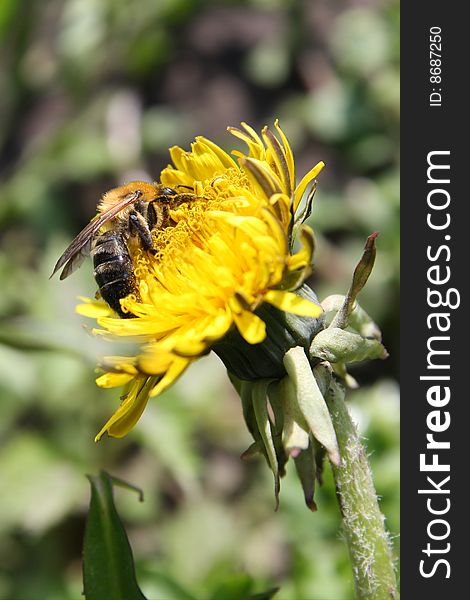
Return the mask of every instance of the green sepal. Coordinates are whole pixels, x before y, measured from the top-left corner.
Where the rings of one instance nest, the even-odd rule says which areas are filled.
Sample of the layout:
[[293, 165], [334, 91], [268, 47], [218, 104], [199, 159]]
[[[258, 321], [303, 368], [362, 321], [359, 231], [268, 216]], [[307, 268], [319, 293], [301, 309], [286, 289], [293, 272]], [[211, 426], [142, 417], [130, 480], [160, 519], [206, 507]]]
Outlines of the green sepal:
[[[372, 338], [381, 341], [381, 334], [380, 329], [364, 309], [355, 301], [352, 311], [349, 315], [348, 320], [348, 326], [357, 333], [366, 338]], [[321, 303], [325, 313], [336, 312], [340, 310], [345, 300], [345, 296], [338, 294], [327, 296]]]
[[[292, 347], [301, 346], [308, 349], [313, 338], [324, 326], [324, 317], [323, 313], [317, 318], [301, 316], [282, 311], [266, 302], [257, 308], [255, 314], [266, 324], [266, 337], [264, 341], [258, 344], [250, 344], [244, 340], [236, 328], [231, 329], [222, 339], [212, 345], [212, 349], [219, 357], [225, 365], [229, 373], [235, 376], [238, 380], [253, 381], [261, 379], [282, 379], [286, 374], [283, 359], [285, 353]], [[317, 296], [310, 287], [305, 284], [295, 291], [296, 295], [320, 306]]]
[[325, 461], [326, 453], [325, 448], [312, 436], [311, 442], [312, 444], [312, 448], [314, 453], [316, 465], [316, 479], [320, 485], [324, 484], [323, 483], [323, 473]]
[[337, 363], [332, 363], [331, 365], [334, 372], [340, 379], [347, 388], [352, 389], [359, 389], [359, 384], [355, 378], [348, 372], [345, 363]]
[[280, 478], [279, 465], [273, 438], [272, 426], [269, 417], [267, 405], [267, 389], [272, 380], [258, 380], [252, 384], [252, 399], [254, 412], [259, 431], [263, 441], [269, 465], [274, 475], [274, 486], [276, 506], [275, 508], [277, 511], [279, 504]]
[[375, 241], [379, 233], [375, 232], [367, 238], [363, 253], [361, 258], [356, 266], [353, 276], [351, 285], [347, 293], [343, 304], [333, 320], [331, 327], [337, 327], [343, 329], [348, 325], [348, 320], [349, 316], [353, 310], [357, 296], [366, 284], [374, 265], [376, 253]]
[[338, 362], [347, 363], [362, 361], [368, 359], [385, 359], [389, 355], [383, 345], [377, 339], [367, 339], [358, 334], [343, 330], [337, 327], [330, 327], [317, 334], [310, 347], [310, 354], [311, 358], [319, 358], [334, 363]]
[[274, 421], [271, 425], [272, 435], [277, 458], [279, 473], [280, 477], [284, 477], [285, 473], [285, 466], [288, 460], [288, 455], [287, 455], [283, 444], [284, 412], [282, 398], [279, 392], [279, 382], [275, 381], [269, 385], [267, 390], [269, 401], [272, 411], [274, 417]]
[[316, 365], [313, 369], [313, 374], [322, 395], [325, 396], [328, 392], [330, 385], [332, 377], [332, 369], [331, 365], [327, 362], [323, 362]]
[[330, 460], [333, 464], [340, 465], [340, 458], [336, 435], [326, 403], [313, 373], [308, 359], [302, 347], [297, 347], [289, 350], [284, 357], [284, 362], [288, 375], [294, 384], [295, 390], [294, 397], [303, 416], [315, 438], [326, 448]]
[[243, 460], [248, 461], [262, 453], [262, 450], [257, 442], [253, 442], [241, 455], [240, 458]]
[[[244, 420], [255, 442], [242, 454], [241, 459], [250, 459], [258, 453], [262, 453], [273, 473], [275, 484], [275, 491], [276, 511], [279, 505], [280, 479], [285, 473], [285, 464], [287, 460], [282, 444], [282, 424], [279, 429], [281, 416], [277, 409], [277, 418], [278, 428], [270, 422], [267, 403], [267, 390], [272, 380], [259, 380], [255, 382], [242, 381], [233, 375], [229, 374], [231, 380], [240, 395]], [[276, 406], [275, 402], [270, 406]]]
[[83, 554], [83, 571], [84, 593], [87, 600], [146, 600], [136, 581], [132, 551], [125, 531], [115, 507], [113, 497], [113, 480], [107, 472], [101, 471], [98, 476], [88, 476], [91, 487], [91, 496], [90, 507], [86, 523]]
[[298, 422], [291, 418], [286, 424], [284, 429], [283, 442], [286, 454], [295, 458], [298, 454], [300, 452], [307, 449], [309, 442], [309, 437], [308, 432], [300, 426]]
[[308, 425], [299, 408], [296, 398], [296, 392], [294, 384], [289, 377], [286, 377], [278, 383], [271, 386], [277, 385], [278, 392], [281, 399], [283, 410], [283, 424], [282, 441], [284, 449], [288, 456], [296, 456], [301, 451], [307, 448], [309, 444], [309, 430]]
[[308, 508], [313, 512], [317, 511], [317, 507], [314, 498], [315, 485], [317, 474], [317, 470], [314, 449], [312, 443], [307, 448], [294, 458], [295, 465], [298, 476], [303, 489], [305, 502]]
[[243, 458], [248, 458], [254, 454], [256, 450], [262, 453], [269, 462], [263, 440], [258, 425], [253, 406], [253, 386], [252, 382], [243, 381], [237, 380], [232, 374], [230, 377], [232, 381], [236, 380], [239, 384], [238, 391], [241, 399], [243, 416], [248, 429], [254, 440], [255, 448], [252, 444], [242, 455]]

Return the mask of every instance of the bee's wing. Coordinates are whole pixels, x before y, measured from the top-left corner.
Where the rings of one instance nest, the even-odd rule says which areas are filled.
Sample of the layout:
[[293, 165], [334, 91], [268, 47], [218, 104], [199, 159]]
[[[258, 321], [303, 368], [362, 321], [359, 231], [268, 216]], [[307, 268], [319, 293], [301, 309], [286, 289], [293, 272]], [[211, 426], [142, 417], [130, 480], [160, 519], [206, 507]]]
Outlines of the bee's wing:
[[129, 205], [133, 203], [141, 196], [141, 192], [134, 192], [115, 204], [109, 209], [95, 216], [82, 231], [78, 234], [58, 260], [50, 277], [53, 277], [58, 270], [65, 266], [59, 278], [63, 280], [79, 267], [90, 250], [93, 237], [106, 222], [113, 218]]
[[[91, 249], [92, 239], [91, 236], [86, 243], [74, 254], [72, 254], [71, 258], [66, 262], [61, 274], [60, 275], [60, 281], [66, 278], [76, 270], [80, 267], [84, 260], [89, 254]], [[51, 278], [56, 271], [55, 269], [54, 272], [51, 276]]]

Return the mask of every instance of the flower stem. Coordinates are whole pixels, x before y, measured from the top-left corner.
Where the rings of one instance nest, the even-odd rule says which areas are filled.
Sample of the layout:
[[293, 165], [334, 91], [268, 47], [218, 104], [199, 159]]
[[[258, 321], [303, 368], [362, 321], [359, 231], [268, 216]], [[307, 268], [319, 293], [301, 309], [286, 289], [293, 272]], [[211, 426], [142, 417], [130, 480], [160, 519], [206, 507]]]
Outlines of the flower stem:
[[355, 582], [357, 600], [389, 600], [398, 598], [398, 594], [392, 556], [390, 540], [384, 526], [384, 517], [380, 511], [369, 465], [364, 448], [361, 443], [355, 426], [344, 401], [344, 389], [332, 379], [330, 388], [325, 397], [336, 432], [341, 458], [340, 466], [332, 465], [339, 503], [343, 518], [343, 528], [349, 550]]

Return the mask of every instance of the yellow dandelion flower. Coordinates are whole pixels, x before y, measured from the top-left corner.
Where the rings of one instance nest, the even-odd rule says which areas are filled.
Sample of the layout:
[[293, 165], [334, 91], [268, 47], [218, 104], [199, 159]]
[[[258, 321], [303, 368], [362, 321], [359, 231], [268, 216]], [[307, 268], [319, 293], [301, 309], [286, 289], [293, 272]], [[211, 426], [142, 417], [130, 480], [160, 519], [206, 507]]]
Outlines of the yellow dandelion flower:
[[242, 124], [242, 129], [229, 128], [230, 133], [247, 143], [248, 153], [234, 152], [235, 159], [207, 138], [197, 137], [189, 152], [177, 147], [170, 148], [172, 164], [162, 171], [160, 178], [161, 185], [184, 191], [184, 202], [169, 203], [169, 226], [152, 230], [154, 251], [150, 253], [139, 248], [131, 249], [137, 292], [121, 300], [122, 311], [131, 317], [122, 319], [102, 301], [87, 300], [76, 308], [79, 313], [97, 320], [96, 335], [137, 343], [138, 350], [133, 356], [107, 356], [100, 365], [103, 373], [96, 381], [102, 387], [125, 386], [120, 406], [97, 435], [97, 441], [105, 432], [117, 438], [125, 435], [139, 419], [149, 397], [158, 395], [170, 386], [192, 362], [213, 349], [218, 353], [230, 371], [243, 379], [272, 376], [281, 378], [285, 372], [281, 357], [299, 341], [288, 327], [288, 320], [294, 316], [307, 328], [306, 339], [312, 340], [311, 322], [320, 317], [322, 311], [313, 293], [298, 290], [311, 271], [313, 240], [311, 231], [297, 219], [301, 248], [296, 253], [291, 250], [296, 217], [304, 192], [325, 165], [318, 163], [296, 186], [293, 154], [285, 135], [276, 121], [277, 135], [265, 127], [259, 136], [249, 125]]

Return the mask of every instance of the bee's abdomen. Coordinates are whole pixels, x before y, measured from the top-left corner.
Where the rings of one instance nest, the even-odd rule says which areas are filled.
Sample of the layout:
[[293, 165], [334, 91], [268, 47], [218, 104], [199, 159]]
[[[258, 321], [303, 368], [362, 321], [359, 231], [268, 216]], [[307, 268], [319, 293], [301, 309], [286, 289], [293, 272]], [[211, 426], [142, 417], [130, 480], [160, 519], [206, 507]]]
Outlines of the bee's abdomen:
[[120, 316], [125, 318], [132, 317], [132, 314], [123, 312], [119, 301], [135, 291], [134, 265], [131, 259], [127, 245], [121, 234], [113, 231], [108, 231], [99, 236], [95, 241], [91, 252], [93, 259], [94, 271], [94, 275], [102, 297]]

